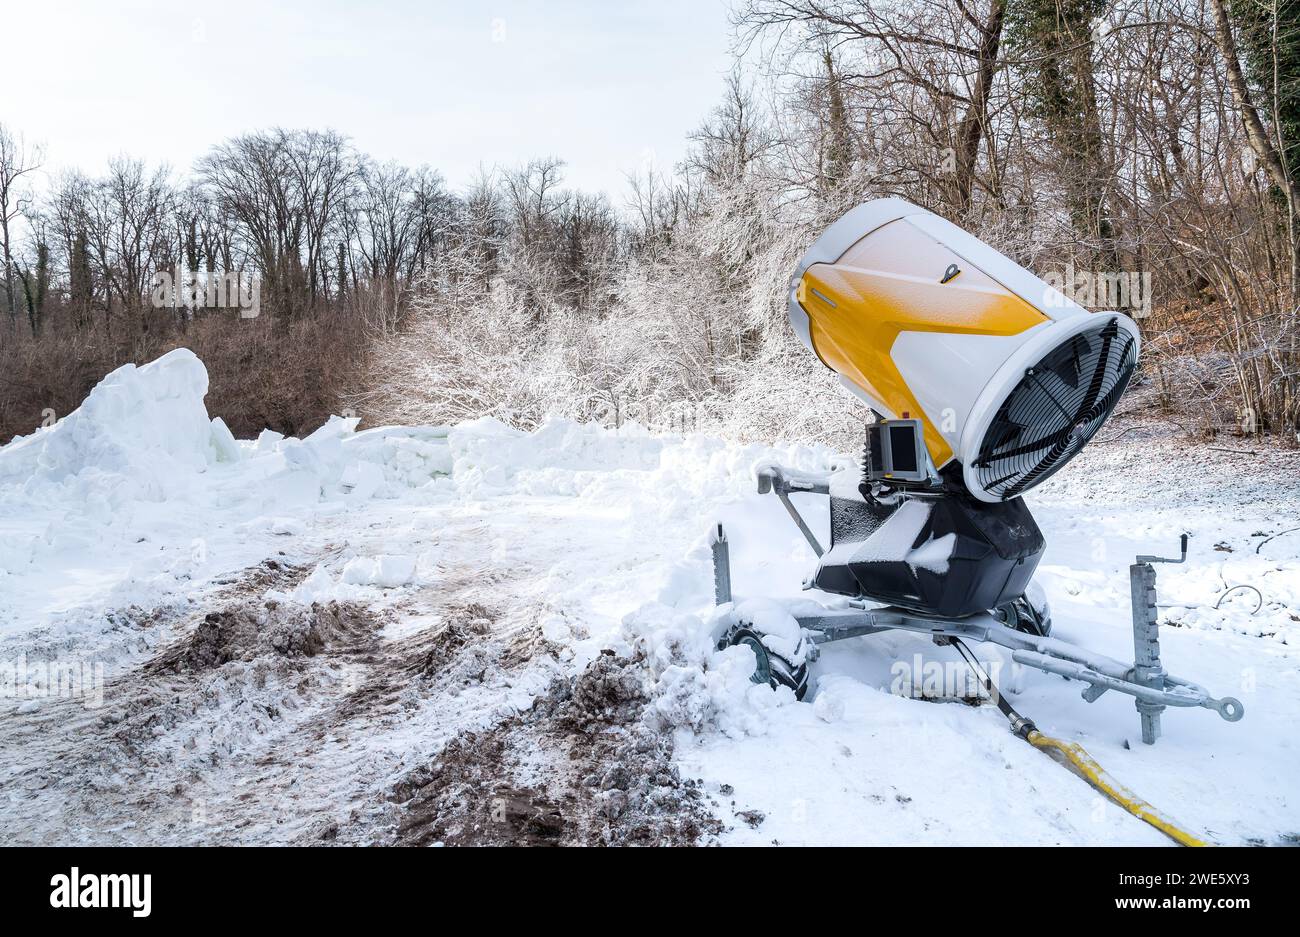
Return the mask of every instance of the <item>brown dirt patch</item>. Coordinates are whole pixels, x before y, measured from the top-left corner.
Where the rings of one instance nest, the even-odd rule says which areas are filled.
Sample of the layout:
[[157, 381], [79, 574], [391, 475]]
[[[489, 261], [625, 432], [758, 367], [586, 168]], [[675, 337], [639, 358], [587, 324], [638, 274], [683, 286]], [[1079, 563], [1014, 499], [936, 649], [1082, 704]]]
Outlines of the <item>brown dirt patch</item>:
[[695, 780], [681, 778], [672, 761], [672, 741], [640, 723], [646, 701], [640, 661], [616, 657], [607, 651], [574, 678], [557, 679], [531, 710], [483, 732], [465, 733], [449, 742], [437, 758], [409, 773], [391, 788], [390, 797], [399, 806], [393, 841], [411, 845], [690, 845], [717, 835], [721, 830]]

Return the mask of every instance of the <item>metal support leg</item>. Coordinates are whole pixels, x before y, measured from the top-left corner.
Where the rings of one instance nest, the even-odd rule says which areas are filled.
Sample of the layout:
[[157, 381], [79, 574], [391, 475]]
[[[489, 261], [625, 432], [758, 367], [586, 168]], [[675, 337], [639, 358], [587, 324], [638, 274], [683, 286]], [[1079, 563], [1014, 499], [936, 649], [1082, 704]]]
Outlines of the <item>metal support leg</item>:
[[716, 604], [720, 605], [732, 602], [731, 580], [729, 558], [729, 546], [722, 525], [718, 524], [715, 529], [711, 532], [710, 541], [712, 552], [714, 575], [715, 597]]
[[797, 509], [790, 500], [788, 489], [781, 487], [773, 488], [779, 499], [815, 553], [819, 557], [824, 556], [825, 550], [810, 529]]
[[[1167, 676], [1161, 663], [1159, 645], [1155, 563], [1181, 564], [1186, 561], [1189, 535], [1185, 532], [1180, 539], [1180, 555], [1179, 559], [1149, 555], [1138, 555], [1130, 569], [1132, 616], [1135, 650], [1133, 680], [1136, 684], [1160, 691], [1166, 690]], [[1160, 735], [1160, 714], [1166, 707], [1162, 704], [1138, 699], [1134, 703], [1141, 717], [1143, 743], [1153, 744]]]
[[[1130, 566], [1132, 617], [1135, 653], [1133, 679], [1134, 683], [1160, 691], [1165, 689], [1165, 672], [1161, 664], [1158, 631], [1158, 615], [1155, 586], [1156, 576], [1154, 568], [1150, 563], [1138, 562]], [[1135, 705], [1141, 717], [1143, 743], [1153, 744], [1160, 735], [1160, 715], [1165, 705], [1137, 699]]]
[[779, 466], [771, 465], [759, 468], [757, 472], [758, 494], [775, 493], [817, 556], [824, 556], [825, 550], [788, 497], [793, 492], [804, 492], [829, 496], [829, 474], [805, 473], [784, 469]]

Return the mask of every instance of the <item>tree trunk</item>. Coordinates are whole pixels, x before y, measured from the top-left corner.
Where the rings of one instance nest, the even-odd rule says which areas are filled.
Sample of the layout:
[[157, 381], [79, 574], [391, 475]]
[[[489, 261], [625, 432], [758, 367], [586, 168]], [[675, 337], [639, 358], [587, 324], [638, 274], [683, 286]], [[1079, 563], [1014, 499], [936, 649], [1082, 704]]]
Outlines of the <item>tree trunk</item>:
[[987, 107], [997, 69], [997, 62], [1007, 5], [1006, 0], [992, 0], [988, 21], [983, 28], [979, 52], [979, 65], [970, 105], [959, 126], [957, 136], [955, 206], [961, 215], [967, 215], [971, 207], [977, 161], [983, 135], [987, 121]]
[[1223, 0], [1211, 0], [1216, 24], [1216, 45], [1224, 61], [1230, 90], [1244, 124], [1249, 144], [1274, 185], [1288, 202], [1288, 227], [1291, 244], [1293, 287], [1296, 282], [1300, 256], [1300, 245], [1297, 241], [1296, 222], [1297, 210], [1300, 206], [1300, 186], [1289, 176], [1278, 149], [1269, 135], [1252, 100], [1241, 66], [1236, 42]]

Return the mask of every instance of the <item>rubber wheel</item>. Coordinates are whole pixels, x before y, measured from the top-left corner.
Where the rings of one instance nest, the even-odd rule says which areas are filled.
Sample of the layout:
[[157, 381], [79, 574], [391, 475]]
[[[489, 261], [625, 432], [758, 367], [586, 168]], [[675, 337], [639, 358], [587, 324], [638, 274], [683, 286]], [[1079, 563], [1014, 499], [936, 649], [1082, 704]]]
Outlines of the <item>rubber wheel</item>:
[[1026, 597], [1023, 596], [997, 609], [999, 614], [1004, 622], [1018, 631], [1032, 635], [1045, 637], [1050, 636], [1052, 628], [1050, 615], [1043, 615]]
[[809, 670], [807, 662], [797, 664], [772, 650], [763, 642], [762, 637], [748, 623], [742, 622], [732, 628], [718, 643], [718, 650], [731, 646], [743, 645], [750, 648], [756, 659], [756, 668], [750, 679], [757, 684], [767, 684], [773, 687], [786, 686], [793, 691], [797, 700], [803, 700], [809, 685]]

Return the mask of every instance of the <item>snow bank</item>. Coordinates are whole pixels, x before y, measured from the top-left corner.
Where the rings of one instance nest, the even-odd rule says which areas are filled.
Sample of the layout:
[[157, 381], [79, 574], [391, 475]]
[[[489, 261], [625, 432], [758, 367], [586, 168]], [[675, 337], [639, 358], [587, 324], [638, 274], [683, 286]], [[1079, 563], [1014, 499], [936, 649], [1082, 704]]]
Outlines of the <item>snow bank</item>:
[[565, 419], [550, 419], [532, 434], [511, 428], [492, 418], [484, 418], [456, 427], [448, 438], [458, 487], [469, 494], [488, 495], [510, 491], [531, 494], [578, 494], [599, 475], [626, 470], [643, 472], [658, 469], [665, 441], [648, 435], [645, 430], [633, 424], [610, 430], [597, 424], [581, 424]]
[[358, 419], [335, 417], [303, 439], [288, 438], [266, 429], [254, 443], [238, 443], [220, 418], [210, 419], [203, 402], [209, 379], [203, 363], [189, 349], [177, 349], [142, 367], [127, 364], [102, 379], [78, 409], [52, 425], [0, 448], [0, 490], [18, 488], [27, 494], [75, 500], [85, 498], [105, 499], [118, 508], [127, 501], [159, 501], [194, 498], [198, 478], [216, 467], [245, 463], [225, 487], [230, 492], [242, 481], [254, 497], [260, 488], [265, 500], [302, 504], [350, 494], [353, 501], [395, 496], [402, 491], [423, 486], [451, 472], [453, 461], [445, 427], [383, 427], [356, 433]]
[[[423, 486], [453, 470], [447, 427], [383, 427], [356, 433], [358, 419], [335, 417], [303, 439], [288, 438], [266, 429], [254, 443], [239, 443], [220, 418], [209, 419], [203, 401], [209, 383], [205, 367], [191, 351], [179, 348], [140, 368], [126, 364], [100, 382], [77, 410], [50, 426], [0, 448], [0, 486], [49, 497], [106, 497], [116, 505], [132, 500], [162, 501], [191, 496], [198, 478], [214, 467], [246, 462], [227, 489], [242, 481], [252, 489], [264, 486], [274, 499], [319, 501], [333, 495], [351, 495], [354, 500], [394, 496], [402, 490]], [[293, 476], [301, 492], [288, 492], [280, 483]]]
[[767, 714], [773, 708], [795, 702], [793, 692], [783, 686], [777, 690], [751, 682], [756, 665], [753, 651], [743, 645], [716, 651], [710, 628], [699, 616], [679, 613], [659, 603], [650, 603], [624, 618], [623, 627], [634, 648], [644, 656], [649, 672], [652, 699], [646, 710], [645, 719], [660, 732], [684, 727], [696, 732], [716, 730], [733, 737], [764, 734], [768, 725]]
[[237, 460], [239, 451], [223, 422], [210, 420], [202, 401], [208, 386], [207, 371], [197, 357], [187, 349], [177, 349], [142, 367], [128, 364], [107, 375], [91, 392], [79, 408], [51, 426], [0, 448], [0, 486], [20, 484], [30, 490], [50, 485], [73, 484], [127, 498], [160, 501], [184, 489], [188, 479], [216, 462]]
[[[374, 499], [449, 497], [453, 464], [447, 427], [383, 427], [357, 432], [358, 419], [334, 417], [305, 438], [288, 438], [267, 429], [254, 441], [237, 441], [222, 420], [209, 418], [204, 402], [209, 380], [204, 365], [190, 350], [179, 348], [141, 367], [127, 365], [104, 377], [77, 409], [50, 426], [0, 447], [0, 631], [46, 624], [56, 615], [67, 616], [77, 632], [108, 628], [98, 610], [110, 592], [120, 603], [152, 606], [184, 584], [257, 562], [305, 536], [316, 519], [364, 509]], [[413, 574], [398, 559], [376, 558], [374, 568], [355, 567], [341, 586], [376, 589], [398, 585]], [[22, 591], [5, 581], [22, 575]]]

